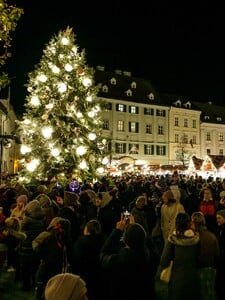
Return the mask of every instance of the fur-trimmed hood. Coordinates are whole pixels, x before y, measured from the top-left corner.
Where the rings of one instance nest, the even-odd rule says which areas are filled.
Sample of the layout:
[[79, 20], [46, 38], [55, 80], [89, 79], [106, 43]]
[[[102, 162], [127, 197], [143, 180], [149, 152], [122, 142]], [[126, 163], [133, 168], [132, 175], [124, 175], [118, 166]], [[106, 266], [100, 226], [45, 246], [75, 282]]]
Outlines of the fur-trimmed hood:
[[170, 236], [169, 234], [168, 240], [172, 243], [176, 245], [183, 246], [189, 246], [194, 245], [198, 243], [200, 239], [198, 234], [194, 233], [192, 229], [187, 229], [182, 236], [177, 236], [176, 231], [174, 231]]

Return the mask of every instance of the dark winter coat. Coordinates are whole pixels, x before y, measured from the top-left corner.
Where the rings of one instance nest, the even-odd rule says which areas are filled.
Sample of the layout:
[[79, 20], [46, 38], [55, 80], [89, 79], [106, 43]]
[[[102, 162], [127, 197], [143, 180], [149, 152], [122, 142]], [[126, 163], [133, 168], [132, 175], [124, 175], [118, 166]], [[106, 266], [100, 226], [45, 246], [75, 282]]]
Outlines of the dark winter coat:
[[100, 234], [81, 235], [77, 240], [74, 245], [72, 253], [72, 272], [81, 276], [82, 279], [84, 279], [87, 285], [88, 295], [88, 300], [96, 299], [100, 299], [100, 295], [104, 296], [102, 292], [104, 285], [104, 278], [103, 273], [100, 262], [99, 254], [102, 247], [106, 239], [105, 235], [100, 233]]
[[119, 298], [125, 300], [139, 300], [137, 299], [145, 300], [154, 299], [153, 296], [154, 285], [153, 280], [154, 275], [152, 269], [151, 257], [149, 249], [145, 246], [137, 250], [135, 250], [125, 246], [121, 241], [121, 239], [123, 232], [117, 229], [114, 229], [106, 241], [101, 251], [100, 257], [102, 266], [105, 271], [107, 271], [107, 275], [109, 280], [109, 290], [108, 299], [117, 299]]
[[168, 289], [169, 299], [174, 300], [200, 300], [200, 282], [198, 272], [198, 262], [199, 240], [199, 236], [195, 234], [192, 230], [186, 230], [182, 237], [178, 237], [175, 232], [169, 236], [165, 244], [161, 258], [160, 262], [160, 266], [164, 268], [168, 266], [171, 260], [173, 260], [173, 264], [171, 280]]

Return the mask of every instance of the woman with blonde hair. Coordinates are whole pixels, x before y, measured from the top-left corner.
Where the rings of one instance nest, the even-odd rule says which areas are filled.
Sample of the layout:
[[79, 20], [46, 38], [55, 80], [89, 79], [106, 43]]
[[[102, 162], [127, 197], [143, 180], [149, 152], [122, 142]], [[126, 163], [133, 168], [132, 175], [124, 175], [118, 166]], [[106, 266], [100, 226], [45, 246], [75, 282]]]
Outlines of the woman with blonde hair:
[[165, 191], [162, 195], [162, 199], [163, 203], [161, 207], [161, 228], [164, 241], [166, 241], [169, 235], [170, 234], [174, 231], [175, 227], [175, 222], [177, 214], [181, 212], [185, 212], [183, 205], [175, 200], [172, 191], [168, 190], [169, 191]]

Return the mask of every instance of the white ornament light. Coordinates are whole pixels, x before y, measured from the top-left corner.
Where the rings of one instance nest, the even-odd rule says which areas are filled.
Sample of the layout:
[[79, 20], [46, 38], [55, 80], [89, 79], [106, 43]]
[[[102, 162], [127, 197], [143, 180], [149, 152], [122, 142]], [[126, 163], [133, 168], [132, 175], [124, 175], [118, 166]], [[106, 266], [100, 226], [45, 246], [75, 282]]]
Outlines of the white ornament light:
[[43, 137], [47, 139], [50, 138], [51, 138], [53, 130], [51, 127], [43, 127], [42, 129], [42, 133]]
[[89, 133], [88, 136], [89, 140], [94, 141], [96, 138], [96, 134], [94, 133]]
[[106, 157], [104, 157], [102, 161], [103, 166], [104, 165], [107, 165], [109, 163], [109, 159]]
[[37, 159], [33, 159], [31, 162], [27, 163], [26, 167], [28, 171], [33, 172], [37, 167], [39, 163], [39, 160]]
[[71, 72], [73, 68], [72, 67], [68, 62], [65, 66], [65, 70], [68, 72]]
[[55, 157], [59, 156], [60, 152], [59, 149], [55, 148], [54, 147], [51, 151], [51, 155]]
[[47, 81], [47, 76], [43, 74], [42, 74], [38, 76], [38, 80], [44, 83], [45, 82]]
[[67, 38], [63, 37], [61, 40], [61, 43], [64, 45], [68, 45], [69, 44], [69, 40]]
[[52, 72], [56, 74], [57, 74], [61, 71], [60, 70], [57, 66], [53, 65], [55, 66], [52, 66]]
[[84, 169], [87, 168], [87, 164], [85, 160], [82, 160], [80, 164], [79, 165], [80, 169]]
[[85, 154], [87, 150], [86, 149], [84, 146], [79, 146], [76, 150], [76, 154], [81, 156]]
[[39, 106], [40, 105], [40, 101], [38, 97], [36, 96], [32, 96], [30, 102], [33, 106]]
[[62, 82], [58, 84], [58, 90], [60, 93], [64, 93], [67, 89], [67, 87], [65, 83]]
[[88, 87], [92, 85], [92, 80], [89, 78], [84, 78], [82, 82], [85, 87]]
[[25, 145], [21, 145], [20, 151], [22, 155], [23, 153], [23, 155], [30, 152], [31, 150], [31, 148], [29, 146]]

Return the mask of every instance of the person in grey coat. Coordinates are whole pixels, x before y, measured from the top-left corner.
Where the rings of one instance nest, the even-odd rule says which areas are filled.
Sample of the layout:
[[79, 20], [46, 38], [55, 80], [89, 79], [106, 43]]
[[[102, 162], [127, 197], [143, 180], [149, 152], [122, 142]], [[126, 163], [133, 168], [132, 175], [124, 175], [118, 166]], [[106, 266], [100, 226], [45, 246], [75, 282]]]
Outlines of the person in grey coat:
[[184, 212], [185, 213], [178, 213], [175, 223], [175, 231], [171, 234], [169, 236], [164, 246], [163, 252], [160, 261], [160, 266], [162, 270], [169, 265], [171, 260], [173, 260], [173, 266], [172, 270], [171, 279], [168, 285], [168, 299], [171, 300], [200, 300], [200, 281], [198, 271], [198, 263], [199, 235], [194, 232], [190, 227], [190, 218], [188, 214]]

